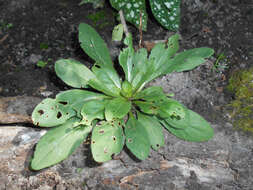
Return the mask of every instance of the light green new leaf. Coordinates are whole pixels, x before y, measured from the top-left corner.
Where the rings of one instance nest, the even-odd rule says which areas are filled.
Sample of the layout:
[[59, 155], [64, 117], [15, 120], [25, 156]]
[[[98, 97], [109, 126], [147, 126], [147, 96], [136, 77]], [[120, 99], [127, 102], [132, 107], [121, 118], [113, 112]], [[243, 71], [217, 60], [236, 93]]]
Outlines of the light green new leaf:
[[136, 120], [132, 114], [130, 114], [130, 116], [128, 120], [125, 128], [126, 144], [127, 147], [138, 159], [143, 160], [147, 158], [149, 154], [150, 150], [150, 147], [149, 136], [143, 126], [140, 122]]
[[89, 80], [95, 77], [95, 76], [86, 66], [75, 60], [71, 59], [61, 59], [55, 62], [55, 71], [58, 77], [62, 79], [64, 82], [70, 86], [77, 88], [85, 88]]
[[176, 55], [171, 61], [173, 64], [173, 66], [168, 68], [169, 69], [165, 70], [165, 73], [169, 73], [175, 71], [175, 72], [179, 72], [191, 70], [198, 66], [206, 61], [205, 59], [213, 55], [214, 51], [213, 49], [204, 47], [202, 48], [196, 48], [188, 50], [187, 50]]
[[150, 116], [142, 114], [139, 111], [138, 114], [138, 120], [143, 126], [148, 135], [149, 141], [151, 145], [151, 146], [154, 150], [158, 150], [161, 146], [164, 146], [164, 137], [161, 124], [154, 118]]
[[48, 99], [44, 99], [41, 103], [37, 105], [33, 111], [32, 116], [32, 120], [34, 124], [35, 125], [43, 127], [51, 127], [62, 124], [71, 117], [72, 117], [76, 114], [74, 110], [70, 107], [60, 103], [55, 100], [56, 99], [46, 98]]
[[161, 24], [167, 29], [169, 30], [176, 31], [178, 30], [180, 22], [180, 0], [149, 0], [152, 12], [155, 17], [159, 22]]
[[107, 98], [109, 98], [108, 97], [102, 94], [88, 91], [86, 90], [72, 89], [74, 90], [68, 90], [60, 93], [56, 95], [56, 100], [57, 102], [70, 107], [76, 111], [77, 112], [77, 116], [81, 118], [81, 114], [80, 113], [83, 106], [87, 101], [96, 100], [103, 100]]
[[112, 41], [121, 41], [123, 37], [123, 24], [118, 24], [118, 25], [114, 27], [112, 34]]
[[185, 122], [185, 128], [183, 129], [177, 129], [172, 126], [175, 126], [175, 123], [170, 123], [170, 121], [166, 120], [164, 127], [170, 131], [173, 134], [179, 138], [189, 141], [198, 142], [206, 141], [213, 137], [214, 133], [213, 129], [208, 122], [204, 119], [198, 114], [190, 110], [188, 110], [188, 114], [189, 114], [188, 118]]
[[113, 65], [110, 55], [110, 53], [104, 41], [100, 36], [92, 27], [87, 24], [83, 23], [82, 22], [79, 26], [79, 41], [82, 48], [98, 65], [103, 66], [107, 66], [112, 67]]
[[96, 119], [104, 119], [104, 118], [105, 100], [92, 100], [85, 103], [81, 110], [81, 114], [86, 125], [90, 125], [93, 120]]
[[124, 137], [122, 126], [122, 121], [120, 120], [113, 120], [115, 121], [105, 122], [100, 125], [95, 126], [92, 132], [91, 143], [91, 149], [93, 157], [96, 162], [105, 162], [111, 160], [113, 155], [116, 154], [120, 153], [124, 145], [125, 140]]
[[118, 98], [114, 98], [111, 100], [107, 100], [105, 107], [105, 114], [106, 120], [112, 120], [118, 118], [120, 119], [127, 115], [131, 108], [131, 102], [126, 100], [126, 99], [119, 97]]
[[145, 0], [110, 0], [111, 6], [117, 10], [119, 11], [122, 10], [124, 14], [125, 19], [136, 26], [138, 28], [139, 28], [140, 22], [140, 11], [142, 14], [142, 28], [145, 32], [146, 31], [147, 25], [147, 16], [146, 9]]
[[79, 121], [80, 120], [76, 118], [72, 118], [65, 123], [64, 124], [52, 129], [45, 134], [40, 140], [37, 145], [35, 151], [34, 156], [31, 162], [31, 168], [34, 170], [39, 170], [53, 165], [63, 160], [73, 153], [74, 150], [85, 140], [87, 136], [90, 132], [92, 128], [91, 126], [86, 126], [80, 125], [82, 126], [74, 127], [72, 126], [74, 123]]
[[89, 81], [89, 85], [98, 90], [101, 91], [110, 96], [118, 96], [120, 95], [121, 83], [119, 76], [113, 68], [105, 67], [107, 66], [98, 68], [97, 66], [93, 66], [92, 69], [93, 72], [96, 76], [97, 77]]
[[131, 82], [132, 78], [132, 71], [134, 63], [133, 64], [134, 49], [132, 43], [132, 35], [130, 34], [124, 39], [124, 43], [129, 46], [128, 47], [124, 49], [120, 52], [119, 59], [119, 63], [123, 69], [123, 70], [125, 74], [125, 79], [130, 82]]

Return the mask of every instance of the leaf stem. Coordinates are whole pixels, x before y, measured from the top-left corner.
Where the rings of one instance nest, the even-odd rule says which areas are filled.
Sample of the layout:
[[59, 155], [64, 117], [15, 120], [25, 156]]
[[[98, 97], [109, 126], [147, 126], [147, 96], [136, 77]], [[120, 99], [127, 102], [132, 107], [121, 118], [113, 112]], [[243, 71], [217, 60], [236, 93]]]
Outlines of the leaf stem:
[[123, 12], [121, 9], [119, 12], [121, 23], [122, 23], [125, 34], [127, 37], [129, 34], [129, 33], [126, 23]]

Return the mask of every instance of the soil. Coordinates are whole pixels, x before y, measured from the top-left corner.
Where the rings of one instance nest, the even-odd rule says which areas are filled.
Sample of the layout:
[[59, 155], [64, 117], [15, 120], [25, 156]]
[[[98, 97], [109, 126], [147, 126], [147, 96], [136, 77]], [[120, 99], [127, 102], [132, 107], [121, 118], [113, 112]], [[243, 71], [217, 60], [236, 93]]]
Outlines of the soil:
[[[77, 36], [78, 25], [82, 22], [92, 25], [107, 43], [114, 61], [119, 54], [122, 44], [111, 42], [111, 32], [117, 23], [115, 11], [106, 0], [104, 8], [95, 9], [89, 4], [79, 6], [80, 0], [43, 0], [12, 0], [6, 1], [0, 0], [0, 97], [19, 96], [23, 95], [43, 98], [48, 97], [54, 97], [60, 91], [70, 89], [54, 73], [54, 62], [61, 58], [75, 58], [90, 67], [93, 62], [80, 48]], [[170, 78], [166, 76], [156, 80], [153, 84], [161, 84], [166, 92], [174, 92], [176, 98], [193, 110], [201, 114], [209, 121], [217, 123], [225, 123], [221, 106], [226, 104], [234, 97], [224, 90], [231, 73], [239, 69], [251, 67], [253, 58], [253, 2], [246, 0], [181, 0], [181, 23], [179, 32], [180, 36], [180, 50], [205, 46], [215, 49], [215, 55], [211, 58], [205, 64], [193, 71], [176, 74], [172, 74]], [[143, 39], [147, 41], [162, 40], [167, 39], [173, 32], [168, 31], [159, 25], [150, 13], [149, 17], [147, 32], [143, 32]], [[138, 30], [130, 25], [128, 26], [134, 37], [135, 44], [138, 44]], [[170, 160], [176, 153], [169, 149], [162, 157]], [[99, 12], [103, 14], [103, 19], [94, 21], [90, 16]], [[234, 189], [240, 189], [240, 184], [248, 184], [242, 180], [234, 185], [226, 184]], [[96, 167], [92, 161], [88, 159], [87, 163], [82, 163], [81, 167]], [[190, 157], [193, 153], [178, 146], [178, 150]], [[194, 185], [189, 177], [189, 189], [205, 189], [204, 186], [200, 188]], [[97, 182], [89, 178], [87, 184], [95, 189]], [[72, 173], [62, 163], [60, 173]], [[227, 130], [226, 135], [231, 133], [229, 128], [217, 127], [216, 132]], [[48, 62], [46, 66], [42, 68], [37, 66], [38, 61]], [[145, 169], [149, 169], [156, 166], [150, 166], [146, 161], [141, 167]], [[155, 158], [150, 163], [154, 164], [159, 155], [151, 154]], [[217, 58], [224, 53], [224, 58], [217, 62]], [[216, 137], [222, 142], [226, 139]], [[234, 155], [235, 161], [240, 155]], [[147, 183], [146, 178], [140, 183]], [[85, 148], [85, 153], [91, 154]], [[177, 140], [172, 141], [176, 146]], [[165, 184], [167, 175], [162, 183]], [[205, 157], [202, 153], [199, 157]], [[235, 168], [241, 166], [235, 164]], [[222, 186], [215, 189], [223, 189]], [[118, 169], [123, 167], [114, 166]]]

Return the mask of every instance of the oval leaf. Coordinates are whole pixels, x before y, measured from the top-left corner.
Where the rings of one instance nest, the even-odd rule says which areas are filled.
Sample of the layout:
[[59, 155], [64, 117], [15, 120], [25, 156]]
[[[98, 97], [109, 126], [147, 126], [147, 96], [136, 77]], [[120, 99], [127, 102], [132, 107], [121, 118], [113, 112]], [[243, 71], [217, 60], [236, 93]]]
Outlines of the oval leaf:
[[173, 134], [179, 138], [189, 141], [198, 142], [206, 141], [213, 137], [214, 133], [213, 129], [208, 122], [204, 119], [198, 114], [190, 110], [186, 110], [189, 112], [189, 118], [188, 123], [186, 123], [184, 124], [188, 126], [184, 129], [177, 129], [171, 126], [169, 122], [166, 122], [164, 126], [167, 129]]
[[37, 105], [33, 111], [32, 116], [33, 123], [36, 125], [44, 127], [51, 127], [56, 126], [62, 124], [68, 119], [76, 114], [74, 110], [69, 107], [57, 102], [55, 99], [47, 98], [48, 99], [44, 99], [41, 103]]
[[148, 138], [152, 148], [155, 150], [157, 150], [162, 146], [164, 146], [164, 137], [161, 124], [154, 118], [150, 116], [142, 114], [139, 111], [138, 113], [138, 121], [142, 124], [148, 135]]
[[123, 37], [123, 24], [118, 24], [118, 25], [114, 27], [112, 34], [112, 41], [121, 41]]
[[110, 121], [111, 120], [118, 118], [120, 119], [127, 115], [131, 108], [131, 102], [126, 100], [127, 99], [122, 98], [118, 97], [120, 98], [115, 98], [106, 102], [105, 109], [105, 115], [106, 119]]
[[150, 146], [149, 137], [147, 133], [143, 128], [144, 128], [140, 122], [138, 122], [130, 113], [130, 116], [128, 120], [125, 128], [126, 144], [127, 147], [138, 159], [143, 160], [147, 158], [149, 154], [150, 150]]
[[77, 88], [85, 88], [88, 83], [89, 80], [95, 77], [95, 76], [86, 66], [75, 60], [71, 59], [61, 59], [55, 62], [55, 69], [57, 76], [63, 80], [64, 82], [70, 86]]
[[105, 162], [111, 160], [113, 155], [116, 154], [120, 153], [124, 145], [124, 137], [122, 128], [120, 120], [116, 120], [109, 122], [105, 122], [100, 125], [95, 126], [92, 132], [91, 145], [91, 149], [93, 157], [96, 162]]
[[63, 160], [73, 153], [73, 152], [85, 139], [90, 132], [92, 128], [91, 126], [82, 126], [74, 127], [72, 126], [74, 123], [79, 121], [80, 120], [76, 118], [72, 118], [62, 125], [52, 129], [45, 134], [40, 140], [36, 146], [34, 156], [31, 162], [31, 168], [34, 170], [39, 170], [53, 165]]
[[82, 22], [79, 26], [79, 41], [82, 48], [85, 52], [90, 57], [98, 64], [101, 66], [112, 66], [113, 64], [110, 55], [110, 53], [104, 41], [96, 31], [90, 25], [83, 23]]

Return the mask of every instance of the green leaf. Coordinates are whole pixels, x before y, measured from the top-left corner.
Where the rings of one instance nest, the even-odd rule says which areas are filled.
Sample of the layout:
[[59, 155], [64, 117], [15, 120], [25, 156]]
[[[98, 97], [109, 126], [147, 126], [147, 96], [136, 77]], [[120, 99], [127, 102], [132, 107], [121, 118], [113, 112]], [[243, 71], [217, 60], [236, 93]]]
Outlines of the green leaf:
[[198, 142], [206, 141], [213, 137], [214, 133], [213, 129], [208, 122], [204, 119], [198, 114], [190, 110], [188, 110], [188, 119], [185, 119], [181, 121], [179, 121], [179, 123], [182, 127], [183, 124], [185, 127], [184, 129], [178, 129], [173, 126], [176, 126], [176, 122], [171, 122], [168, 120], [165, 121], [167, 122], [163, 122], [165, 128], [167, 129], [173, 134], [179, 138], [189, 141]]
[[126, 79], [122, 84], [122, 86], [121, 95], [127, 98], [133, 97], [132, 96], [133, 91], [131, 83], [129, 83]]
[[127, 36], [124, 41], [127, 46], [128, 44], [128, 47], [123, 49], [124, 50], [120, 52], [119, 58], [119, 62], [121, 66], [122, 67], [125, 74], [125, 79], [130, 82], [131, 82], [132, 78], [132, 71], [134, 63], [133, 62], [134, 51], [132, 43], [132, 36], [131, 34]]
[[44, 99], [41, 103], [37, 105], [33, 111], [32, 116], [33, 123], [36, 125], [44, 127], [51, 127], [62, 124], [71, 117], [72, 117], [76, 114], [74, 110], [70, 107], [69, 106], [65, 106], [62, 104], [57, 102], [55, 99], [47, 98], [48, 99]]
[[123, 24], [118, 24], [118, 25], [114, 27], [112, 34], [112, 41], [121, 41], [123, 37]]
[[159, 109], [158, 113], [159, 117], [164, 118], [172, 118], [183, 119], [185, 117], [185, 113], [186, 111], [183, 105], [182, 105], [178, 102], [175, 100], [168, 98], [164, 99], [161, 99], [159, 103], [156, 103], [159, 105]]
[[131, 102], [126, 100], [126, 99], [119, 97], [111, 100], [107, 100], [105, 107], [105, 116], [107, 120], [110, 120], [118, 118], [120, 119], [127, 115], [131, 108]]
[[140, 11], [142, 14], [142, 28], [145, 32], [147, 28], [147, 16], [146, 9], [145, 0], [130, 0], [132, 1], [126, 0], [110, 0], [111, 6], [117, 10], [119, 11], [122, 10], [124, 14], [125, 19], [129, 22], [133, 24], [138, 28], [139, 28], [140, 22]]
[[55, 69], [57, 76], [63, 80], [64, 82], [70, 86], [77, 88], [85, 88], [88, 83], [89, 80], [95, 77], [95, 76], [86, 66], [75, 60], [71, 59], [59, 59], [55, 64]]
[[82, 108], [81, 112], [82, 118], [83, 116], [83, 122], [84, 120], [86, 125], [90, 125], [93, 120], [96, 119], [104, 119], [104, 118], [105, 100], [92, 100], [87, 102], [86, 102]]
[[134, 104], [138, 106], [142, 112], [147, 113], [145, 114], [149, 114], [156, 115], [158, 113], [159, 107], [153, 102], [138, 101], [134, 101]]
[[44, 68], [48, 63], [48, 62], [40, 60], [39, 60], [36, 65], [39, 67]]
[[76, 118], [72, 118], [62, 125], [52, 129], [45, 134], [40, 140], [37, 145], [35, 151], [34, 156], [31, 162], [31, 168], [34, 170], [39, 170], [53, 165], [65, 159], [74, 152], [75, 149], [85, 140], [87, 136], [90, 132], [92, 128], [91, 126], [82, 126], [74, 127], [72, 126], [74, 123], [79, 121], [80, 120]]
[[179, 42], [178, 44], [179, 36], [178, 34], [175, 34], [168, 39], [167, 48], [165, 48], [165, 44], [163, 43], [159, 43], [155, 45], [150, 54], [149, 59], [149, 60], [153, 59], [154, 61], [154, 71], [149, 77], [147, 82], [148, 82], [164, 74], [166, 74], [169, 72], [165, 73], [172, 65], [170, 59], [175, 55], [179, 48]]
[[214, 54], [214, 50], [210, 48], [202, 47], [204, 48], [196, 48], [188, 50], [187, 50], [176, 55], [171, 61], [173, 64], [173, 66], [169, 68], [165, 71], [165, 73], [169, 73], [175, 71], [175, 72], [179, 72], [191, 70], [203, 63], [205, 62], [205, 58], [207, 58]]
[[166, 29], [174, 31], [177, 31], [179, 27], [180, 21], [180, 0], [149, 0], [152, 12], [158, 22], [166, 28]]
[[86, 54], [94, 60], [98, 65], [103, 66], [107, 66], [112, 67], [113, 65], [110, 55], [110, 53], [104, 41], [100, 36], [92, 27], [87, 24], [83, 23], [82, 22], [79, 26], [79, 41], [81, 44], [82, 49], [84, 50]]
[[88, 91], [86, 90], [72, 89], [74, 90], [68, 90], [60, 93], [56, 95], [56, 100], [57, 102], [70, 107], [76, 111], [77, 112], [77, 116], [81, 118], [81, 113], [80, 115], [81, 109], [86, 102], [93, 100], [103, 100], [107, 98], [109, 98], [108, 97], [102, 94], [97, 93]]
[[93, 157], [96, 162], [104, 162], [108, 161], [112, 159], [112, 155], [120, 153], [124, 145], [124, 141], [125, 141], [123, 133], [122, 125], [120, 120], [116, 120], [109, 122], [105, 122], [100, 125], [95, 126], [92, 132], [91, 143], [91, 149]]
[[134, 96], [135, 99], [140, 99], [148, 101], [156, 101], [167, 98], [167, 97], [164, 93], [162, 87], [158, 86], [151, 86], [153, 87], [149, 87], [141, 91]]
[[143, 160], [147, 158], [149, 154], [150, 150], [150, 147], [149, 136], [143, 126], [140, 122], [136, 120], [132, 114], [130, 114], [130, 116], [128, 120], [125, 128], [126, 144], [127, 147], [138, 159]]
[[138, 121], [141, 123], [148, 135], [148, 138], [152, 148], [155, 150], [157, 150], [162, 146], [164, 146], [164, 137], [161, 124], [155, 119], [153, 117], [142, 114], [139, 111], [138, 113]]
[[95, 65], [95, 66], [91, 67], [93, 72], [96, 76], [97, 77], [89, 81], [89, 85], [98, 90], [110, 96], [118, 96], [120, 95], [121, 83], [119, 76], [113, 68], [105, 67], [100, 67], [100, 68]]

